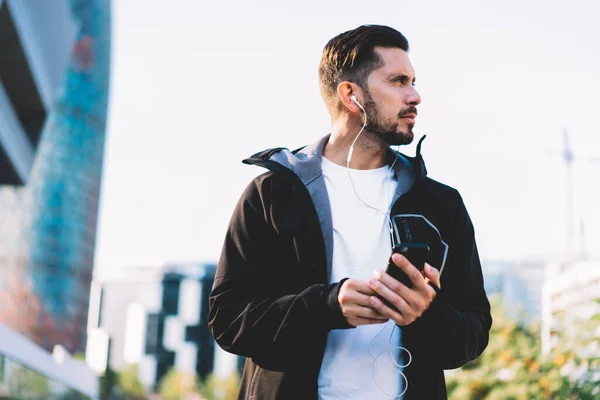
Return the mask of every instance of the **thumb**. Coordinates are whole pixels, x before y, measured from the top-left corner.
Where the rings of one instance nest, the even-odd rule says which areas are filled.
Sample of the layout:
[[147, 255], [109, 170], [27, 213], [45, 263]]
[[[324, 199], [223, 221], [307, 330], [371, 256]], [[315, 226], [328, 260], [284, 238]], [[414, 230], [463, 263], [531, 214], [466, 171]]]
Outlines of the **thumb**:
[[424, 268], [424, 274], [427, 279], [441, 289], [440, 275], [439, 271], [435, 268], [428, 264], [426, 264]]

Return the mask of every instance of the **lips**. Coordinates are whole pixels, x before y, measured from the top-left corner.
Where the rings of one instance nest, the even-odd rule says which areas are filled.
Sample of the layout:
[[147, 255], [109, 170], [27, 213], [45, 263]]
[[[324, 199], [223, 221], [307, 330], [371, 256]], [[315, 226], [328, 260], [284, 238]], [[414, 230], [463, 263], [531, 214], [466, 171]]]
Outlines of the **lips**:
[[409, 122], [414, 123], [417, 115], [417, 111], [416, 107], [412, 106], [410, 106], [405, 109], [398, 114], [399, 117]]
[[399, 117], [409, 123], [414, 124], [415, 122], [416, 114], [409, 114]]

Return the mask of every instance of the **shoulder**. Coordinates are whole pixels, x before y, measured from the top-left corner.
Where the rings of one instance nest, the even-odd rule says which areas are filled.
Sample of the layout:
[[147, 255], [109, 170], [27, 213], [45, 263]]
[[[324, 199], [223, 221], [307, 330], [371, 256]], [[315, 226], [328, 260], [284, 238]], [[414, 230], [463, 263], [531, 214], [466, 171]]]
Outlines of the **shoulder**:
[[267, 171], [252, 179], [248, 184], [242, 194], [241, 199], [243, 201], [249, 201], [253, 203], [259, 202], [265, 204], [270, 202], [272, 198], [282, 192], [290, 189], [290, 185], [288, 181], [280, 176], [281, 175], [273, 171]]
[[474, 228], [468, 211], [462, 196], [458, 190], [452, 187], [429, 178], [426, 178], [424, 185], [435, 198], [437, 198], [439, 206], [444, 212], [449, 219], [448, 221], [456, 228], [466, 229], [467, 232], [473, 232]]
[[463, 203], [462, 197], [457, 189], [428, 177], [423, 181], [423, 185], [428, 191], [442, 202], [449, 205], [455, 205], [459, 203]]
[[437, 208], [445, 214], [453, 224], [461, 226], [465, 225], [471, 225], [469, 214], [462, 196], [456, 188], [429, 178], [426, 178], [423, 183], [424, 188], [426, 189], [435, 200]]

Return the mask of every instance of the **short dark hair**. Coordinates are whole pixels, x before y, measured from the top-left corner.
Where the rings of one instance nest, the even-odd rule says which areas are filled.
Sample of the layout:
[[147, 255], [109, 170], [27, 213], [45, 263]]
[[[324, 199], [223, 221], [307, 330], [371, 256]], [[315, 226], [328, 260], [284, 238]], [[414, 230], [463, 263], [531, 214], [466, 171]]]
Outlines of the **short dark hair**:
[[366, 90], [367, 78], [372, 71], [382, 66], [383, 62], [378, 54], [374, 51], [375, 47], [392, 48], [400, 48], [408, 53], [409, 47], [407, 39], [402, 33], [390, 27], [381, 25], [363, 25], [352, 30], [342, 33], [330, 40], [324, 48], [319, 67], [319, 76], [321, 92], [324, 99], [329, 108], [333, 111], [339, 107], [339, 100], [337, 100], [337, 87], [342, 80], [356, 83]]

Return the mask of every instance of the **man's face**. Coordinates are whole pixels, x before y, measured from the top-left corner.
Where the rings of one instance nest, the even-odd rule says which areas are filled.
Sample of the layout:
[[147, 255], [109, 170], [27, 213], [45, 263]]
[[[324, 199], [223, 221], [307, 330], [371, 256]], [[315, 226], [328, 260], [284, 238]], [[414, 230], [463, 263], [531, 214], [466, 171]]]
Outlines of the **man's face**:
[[378, 48], [374, 50], [379, 54], [384, 64], [383, 66], [371, 72], [367, 79], [367, 90], [364, 90], [364, 107], [367, 114], [367, 121], [366, 130], [372, 133], [390, 145], [397, 145], [410, 144], [414, 136], [412, 131], [417, 113], [416, 106], [422, 101], [414, 87], [415, 73], [406, 52], [397, 48]]

